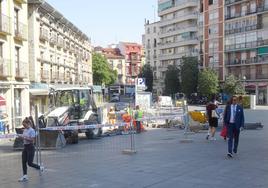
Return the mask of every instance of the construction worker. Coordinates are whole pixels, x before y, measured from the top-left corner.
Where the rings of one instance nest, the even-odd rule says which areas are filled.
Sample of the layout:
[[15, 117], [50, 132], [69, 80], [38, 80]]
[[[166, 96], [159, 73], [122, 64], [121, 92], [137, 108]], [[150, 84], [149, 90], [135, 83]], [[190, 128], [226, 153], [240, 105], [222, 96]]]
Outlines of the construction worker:
[[116, 114], [114, 108], [115, 107], [111, 107], [108, 113], [108, 120], [109, 124], [110, 124], [114, 125], [116, 122]]
[[141, 119], [143, 116], [143, 111], [139, 108], [138, 104], [136, 107], [135, 116], [134, 115], [136, 125], [136, 129], [137, 133], [141, 133], [141, 121], [138, 119]]

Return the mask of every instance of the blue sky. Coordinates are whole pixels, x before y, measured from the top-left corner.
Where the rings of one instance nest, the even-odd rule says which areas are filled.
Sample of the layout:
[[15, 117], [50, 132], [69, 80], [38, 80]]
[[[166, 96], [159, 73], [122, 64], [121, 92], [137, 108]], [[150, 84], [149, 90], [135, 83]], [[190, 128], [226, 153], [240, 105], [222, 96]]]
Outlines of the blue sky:
[[50, 4], [57, 10], [61, 13], [70, 21], [91, 38], [93, 45], [100, 45], [104, 47], [112, 43], [117, 43], [120, 41], [136, 42], [141, 43], [142, 39], [141, 35], [144, 33], [144, 22], [145, 18], [150, 20], [150, 22], [157, 21], [158, 20], [157, 11], [157, 0], [45, 0]]

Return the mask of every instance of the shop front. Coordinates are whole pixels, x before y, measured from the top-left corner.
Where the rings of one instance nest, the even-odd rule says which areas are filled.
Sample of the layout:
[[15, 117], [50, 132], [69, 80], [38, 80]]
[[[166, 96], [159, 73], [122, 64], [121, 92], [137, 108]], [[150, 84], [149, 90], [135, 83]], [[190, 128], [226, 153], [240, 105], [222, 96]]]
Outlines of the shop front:
[[259, 105], [268, 105], [268, 83], [264, 82], [260, 82], [258, 83], [247, 83], [245, 86], [246, 92], [247, 94], [256, 95], [256, 104]]

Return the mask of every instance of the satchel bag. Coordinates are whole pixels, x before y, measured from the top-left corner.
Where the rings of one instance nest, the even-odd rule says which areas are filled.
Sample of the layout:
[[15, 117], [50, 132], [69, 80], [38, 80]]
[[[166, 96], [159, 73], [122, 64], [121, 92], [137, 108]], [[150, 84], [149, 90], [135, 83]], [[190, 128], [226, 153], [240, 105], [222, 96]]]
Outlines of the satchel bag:
[[215, 111], [217, 110], [212, 110], [211, 115], [212, 118], [219, 118], [219, 116], [217, 112]]

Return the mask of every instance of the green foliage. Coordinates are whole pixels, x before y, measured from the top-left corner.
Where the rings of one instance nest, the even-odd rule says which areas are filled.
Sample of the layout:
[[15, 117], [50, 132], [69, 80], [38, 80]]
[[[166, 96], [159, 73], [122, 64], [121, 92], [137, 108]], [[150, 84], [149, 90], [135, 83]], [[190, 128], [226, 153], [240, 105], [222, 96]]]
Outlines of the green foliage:
[[217, 94], [218, 92], [219, 86], [219, 82], [217, 74], [211, 69], [206, 69], [200, 72], [199, 71], [198, 82], [198, 92], [202, 93], [201, 94], [210, 98], [213, 94]]
[[234, 75], [229, 75], [226, 79], [224, 84], [223, 85], [223, 91], [231, 96], [233, 95], [240, 94], [245, 94], [245, 92], [242, 82], [237, 79], [236, 79]]
[[103, 83], [106, 85], [110, 85], [115, 83], [117, 79], [117, 71], [112, 69], [109, 65], [106, 58], [100, 54], [96, 53], [93, 53], [92, 63], [93, 65], [93, 81], [94, 85], [102, 85]]
[[195, 93], [197, 91], [198, 75], [198, 59], [195, 57], [183, 57], [180, 69], [181, 79], [181, 84], [182, 92], [185, 93], [186, 96], [190, 96], [191, 93]]
[[243, 108], [249, 109], [250, 107], [250, 95], [243, 95], [242, 98], [242, 102]]
[[180, 91], [181, 88], [180, 83], [180, 78], [179, 80], [180, 74], [179, 69], [174, 65], [170, 65], [167, 67], [167, 71], [165, 73], [165, 94], [168, 95], [172, 95]]
[[150, 64], [145, 64], [142, 68], [141, 73], [139, 75], [140, 78], [145, 78], [146, 82], [147, 89], [146, 90], [146, 91], [151, 92], [152, 92], [153, 84], [153, 72], [151, 67]]

